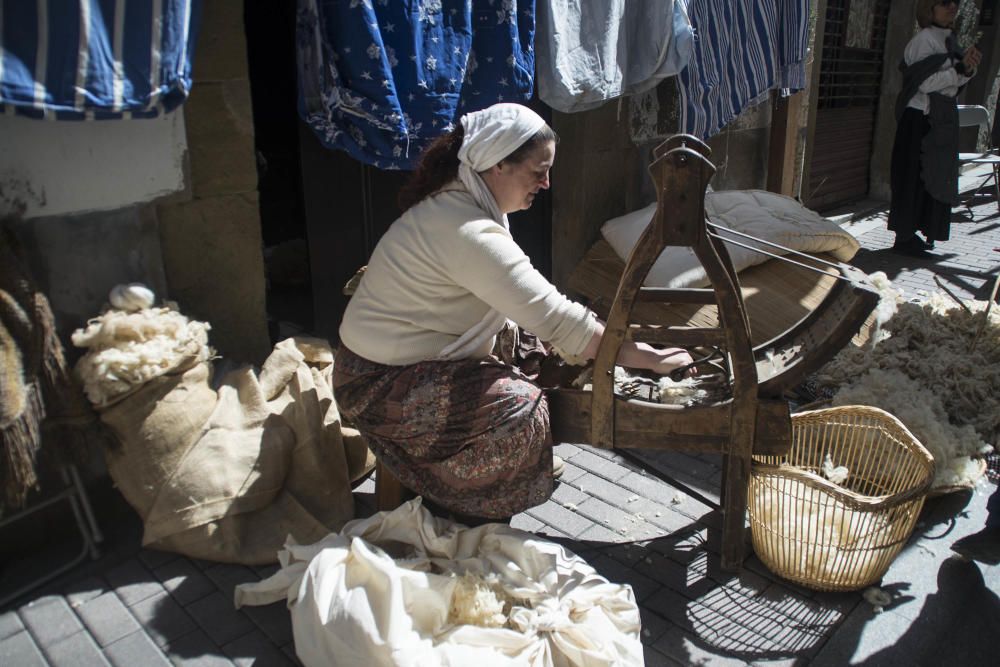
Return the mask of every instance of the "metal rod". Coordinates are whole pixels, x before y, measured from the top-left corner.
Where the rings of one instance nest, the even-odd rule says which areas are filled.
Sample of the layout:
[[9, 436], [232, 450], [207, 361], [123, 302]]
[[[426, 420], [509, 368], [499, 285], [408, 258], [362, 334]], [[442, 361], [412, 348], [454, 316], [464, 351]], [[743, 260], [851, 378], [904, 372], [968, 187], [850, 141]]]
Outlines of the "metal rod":
[[61, 491], [57, 494], [45, 500], [34, 505], [30, 508], [4, 518], [0, 522], [0, 527], [2, 527], [15, 522], [22, 518], [48, 506], [52, 505], [75, 493], [73, 489], [68, 488]]
[[81, 502], [82, 507], [90, 527], [90, 533], [95, 544], [103, 542], [103, 536], [96, 521], [95, 516], [84, 486], [82, 482], [78, 471], [75, 465], [69, 464], [68, 470]]
[[[759, 253], [787, 263], [792, 264], [829, 277], [850, 282], [852, 281], [839, 273], [831, 273], [825, 270], [791, 259], [786, 256], [779, 255], [723, 237], [717, 234], [709, 233], [709, 236], [720, 239], [721, 241]], [[831, 266], [836, 266], [830, 263], [818, 260]], [[812, 258], [809, 254], [804, 256]]]
[[[819, 263], [827, 265], [839, 272], [840, 268], [838, 264], [824, 260], [813, 255], [806, 253], [769, 241], [726, 227], [717, 224], [706, 219], [706, 225], [717, 230], [723, 230], [729, 233], [785, 251], [789, 253], [813, 260]], [[719, 235], [709, 233], [713, 236], [727, 242], [739, 245], [737, 242]], [[765, 254], [769, 254], [764, 251], [759, 249], [742, 245], [742, 247]], [[769, 255], [773, 257], [780, 257], [775, 255]]]
[[73, 560], [19, 588], [8, 595], [0, 599], [0, 608], [5, 607], [8, 603], [17, 599], [28, 592], [53, 580], [59, 576], [67, 572], [86, 559], [89, 551], [90, 544], [88, 540], [84, 539], [81, 551]]

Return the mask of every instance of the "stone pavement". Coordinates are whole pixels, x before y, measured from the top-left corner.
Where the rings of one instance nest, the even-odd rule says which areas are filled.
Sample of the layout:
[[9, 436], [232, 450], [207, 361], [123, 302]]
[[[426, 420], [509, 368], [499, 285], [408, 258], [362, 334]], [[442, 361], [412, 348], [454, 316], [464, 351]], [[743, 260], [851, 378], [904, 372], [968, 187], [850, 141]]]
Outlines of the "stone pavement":
[[[986, 498], [996, 482], [983, 481], [975, 491], [929, 499], [912, 538], [881, 582], [893, 600], [880, 614], [857, 593], [817, 593], [780, 580], [751, 555], [737, 576], [719, 568], [717, 499], [721, 475], [717, 458], [676, 453], [664, 455], [654, 470], [618, 453], [562, 443], [555, 450], [567, 460], [566, 471], [551, 500], [514, 518], [512, 525], [557, 540], [586, 559], [611, 581], [631, 583], [642, 612], [647, 665], [998, 665], [994, 643], [1000, 635], [1000, 569], [950, 558], [949, 544], [983, 525]], [[142, 526], [114, 489], [101, 487], [92, 491], [104, 540], [101, 557], [0, 608], [0, 666], [155, 665], [296, 665], [289, 614], [283, 604], [237, 610], [231, 605], [234, 585], [266, 576], [274, 569], [215, 564], [139, 548]], [[918, 297], [937, 288], [934, 278], [963, 298], [987, 298], [1000, 263], [1000, 215], [991, 197], [979, 196], [967, 210], [957, 206], [952, 240], [940, 246], [937, 260], [915, 260], [890, 254], [891, 235], [884, 231], [884, 210], [861, 204], [835, 218], [862, 240], [863, 249], [854, 262], [867, 271], [884, 270], [909, 296]], [[54, 536], [44, 549], [22, 552], [6, 544], [0, 556], [0, 599], [28, 576], [51, 567], [79, 547]], [[369, 479], [355, 491], [358, 516], [372, 513], [374, 481]], [[974, 188], [984, 174], [968, 172], [962, 186]]]

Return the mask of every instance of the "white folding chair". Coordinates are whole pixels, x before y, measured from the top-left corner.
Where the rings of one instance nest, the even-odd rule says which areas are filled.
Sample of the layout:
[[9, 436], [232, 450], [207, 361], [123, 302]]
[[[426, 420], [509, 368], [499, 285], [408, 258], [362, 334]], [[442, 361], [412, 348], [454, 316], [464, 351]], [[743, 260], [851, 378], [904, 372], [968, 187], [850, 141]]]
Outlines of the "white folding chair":
[[[972, 164], [978, 165], [982, 164], [991, 165], [992, 173], [984, 180], [970, 197], [965, 200], [967, 208], [982, 188], [992, 181], [998, 204], [1000, 207], [1000, 157], [994, 147], [990, 146], [986, 152], [959, 152], [959, 165]], [[982, 105], [958, 105], [958, 118], [960, 127], [967, 127], [978, 126], [986, 128], [988, 136], [992, 137], [992, 126], [989, 111]]]

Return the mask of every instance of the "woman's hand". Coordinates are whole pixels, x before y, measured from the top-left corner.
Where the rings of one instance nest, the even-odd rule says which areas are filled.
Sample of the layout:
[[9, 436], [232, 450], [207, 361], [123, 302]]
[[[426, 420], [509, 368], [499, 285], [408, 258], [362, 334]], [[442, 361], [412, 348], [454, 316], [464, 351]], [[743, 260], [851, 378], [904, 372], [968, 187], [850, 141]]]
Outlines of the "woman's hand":
[[967, 76], [972, 76], [972, 75], [982, 60], [982, 53], [974, 46], [973, 46], [966, 50], [962, 60]]
[[[659, 349], [643, 343], [626, 343], [621, 348], [618, 359], [618, 363], [629, 368], [648, 370], [658, 375], [664, 376], [679, 368], [693, 363], [693, 358], [687, 351], [681, 348], [673, 348]], [[685, 375], [693, 375], [697, 372], [695, 368], [689, 368]]]
[[[618, 364], [629, 368], [649, 370], [658, 375], [667, 375], [676, 369], [693, 363], [693, 359], [689, 353], [680, 348], [673, 348], [659, 349], [644, 343], [626, 342], [621, 347], [617, 360]], [[593, 359], [597, 354], [604, 331], [604, 322], [598, 319], [598, 328], [581, 355], [587, 359]], [[696, 369], [692, 368], [687, 371], [688, 376], [696, 374]]]

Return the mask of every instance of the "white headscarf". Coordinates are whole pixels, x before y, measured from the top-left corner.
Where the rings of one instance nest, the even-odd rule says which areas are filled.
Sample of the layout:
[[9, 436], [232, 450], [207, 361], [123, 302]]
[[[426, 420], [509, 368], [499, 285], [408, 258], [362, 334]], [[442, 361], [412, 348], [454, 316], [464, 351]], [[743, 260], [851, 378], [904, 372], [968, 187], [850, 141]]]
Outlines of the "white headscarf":
[[508, 226], [505, 215], [500, 212], [496, 200], [479, 174], [497, 164], [521, 146], [545, 126], [544, 120], [536, 113], [523, 105], [510, 103], [500, 103], [482, 110], [463, 115], [460, 121], [464, 130], [463, 142], [458, 152], [459, 166], [458, 177], [473, 196], [477, 203], [499, 223]]
[[[510, 103], [500, 103], [482, 110], [463, 115], [460, 121], [464, 131], [463, 142], [458, 152], [459, 166], [458, 177], [480, 207], [494, 220], [509, 230], [507, 216], [500, 211], [494, 196], [479, 174], [497, 164], [521, 146], [545, 126], [545, 122], [537, 113], [522, 105]], [[488, 340], [497, 334], [508, 320], [494, 309], [490, 309], [481, 321], [441, 351], [438, 359], [449, 360], [466, 358], [482, 348]]]

